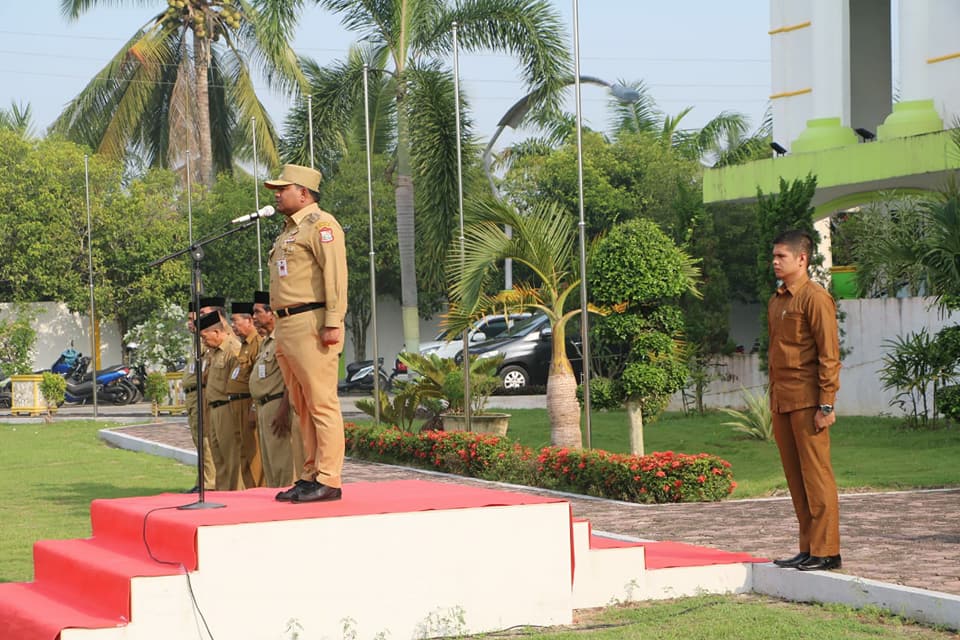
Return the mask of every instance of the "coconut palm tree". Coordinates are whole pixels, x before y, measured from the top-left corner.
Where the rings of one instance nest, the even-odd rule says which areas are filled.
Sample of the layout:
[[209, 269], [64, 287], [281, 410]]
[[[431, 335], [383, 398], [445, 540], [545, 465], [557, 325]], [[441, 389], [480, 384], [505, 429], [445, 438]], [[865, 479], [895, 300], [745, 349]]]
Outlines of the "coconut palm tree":
[[[554, 203], [542, 205], [521, 216], [511, 205], [496, 201], [478, 201], [471, 205], [471, 223], [465, 235], [463, 259], [458, 246], [452, 249], [448, 257], [447, 268], [451, 283], [451, 311], [447, 319], [452, 332], [463, 331], [477, 315], [483, 315], [504, 306], [485, 294], [493, 282], [497, 264], [508, 257], [528, 268], [535, 280], [528, 284], [516, 287], [517, 296], [510, 308], [540, 311], [547, 315], [552, 329], [552, 353], [547, 385], [547, 408], [551, 426], [551, 440], [554, 445], [582, 448], [579, 405], [576, 395], [577, 382], [565, 350], [566, 322], [580, 312], [580, 307], [567, 310], [569, 297], [579, 291], [580, 282], [576, 252], [577, 228], [570, 224], [568, 213]], [[512, 227], [512, 237], [506, 236], [504, 225]]]
[[33, 122], [32, 107], [29, 103], [25, 104], [21, 103], [11, 102], [11, 109], [0, 109], [0, 130], [6, 130], [14, 132], [24, 138], [29, 138], [33, 137]]
[[[304, 0], [167, 0], [168, 7], [140, 28], [62, 113], [52, 127], [71, 139], [114, 158], [125, 158], [131, 150], [149, 166], [176, 166], [188, 151], [196, 156], [199, 179], [210, 185], [217, 170], [231, 170], [234, 155], [249, 147], [251, 119], [256, 117], [258, 156], [265, 164], [276, 165], [279, 159], [274, 128], [255, 91], [248, 60], [255, 60], [269, 87], [293, 93], [305, 86], [305, 77], [289, 44]], [[61, 9], [68, 18], [75, 19], [98, 4], [119, 4], [118, 0], [61, 0]]]
[[[343, 63], [311, 72], [311, 79], [322, 81], [311, 90], [315, 104], [313, 128], [318, 142], [328, 142], [362, 98], [362, 61], [368, 63], [374, 76], [386, 76], [396, 105], [395, 137], [396, 155], [395, 196], [401, 271], [401, 306], [406, 351], [416, 352], [419, 342], [418, 293], [415, 248], [419, 241], [421, 251], [438, 263], [452, 237], [456, 219], [456, 159], [452, 77], [449, 64], [452, 54], [452, 25], [458, 24], [459, 42], [462, 50], [510, 52], [519, 59], [527, 85], [535, 92], [537, 106], [556, 107], [563, 77], [569, 76], [569, 54], [562, 35], [563, 26], [558, 14], [546, 0], [397, 0], [388, 3], [369, 0], [317, 0], [321, 6], [341, 16], [344, 26], [360, 35], [364, 49]], [[305, 114], [301, 111], [292, 113], [284, 134], [290, 140], [303, 140], [307, 131]], [[419, 221], [420, 233], [415, 230], [415, 210], [429, 217]], [[463, 122], [464, 133], [471, 128], [468, 117]], [[420, 193], [414, 198], [414, 180]], [[303, 148], [293, 159], [303, 158]], [[469, 146], [463, 156], [469, 158]]]

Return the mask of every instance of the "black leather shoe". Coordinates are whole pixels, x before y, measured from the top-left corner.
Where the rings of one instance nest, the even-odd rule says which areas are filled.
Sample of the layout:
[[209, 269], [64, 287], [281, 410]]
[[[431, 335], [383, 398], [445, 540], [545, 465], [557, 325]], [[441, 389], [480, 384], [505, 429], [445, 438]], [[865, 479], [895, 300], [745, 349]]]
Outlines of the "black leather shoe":
[[319, 483], [313, 483], [317, 488], [312, 488], [304, 487], [292, 496], [292, 502], [297, 503], [304, 503], [340, 500], [342, 496], [342, 490], [339, 488], [335, 488]]
[[303, 488], [310, 488], [314, 489], [318, 487], [320, 483], [300, 479], [296, 481], [294, 485], [291, 488], [278, 492], [275, 497], [276, 501], [290, 502], [297, 493]]
[[787, 559], [777, 559], [773, 561], [774, 564], [782, 568], [795, 568], [810, 558], [810, 554], [807, 552], [801, 552], [796, 555]]
[[842, 568], [841, 555], [820, 557], [818, 556], [811, 556], [796, 568], [801, 571], [807, 571], [830, 570]]

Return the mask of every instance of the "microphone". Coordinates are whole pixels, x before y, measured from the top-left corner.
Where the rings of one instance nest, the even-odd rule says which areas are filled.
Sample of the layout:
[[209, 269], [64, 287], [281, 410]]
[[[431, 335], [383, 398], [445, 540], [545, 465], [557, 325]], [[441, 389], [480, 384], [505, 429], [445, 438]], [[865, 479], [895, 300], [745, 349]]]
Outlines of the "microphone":
[[255, 219], [273, 216], [276, 212], [274, 206], [268, 205], [263, 207], [254, 213], [245, 215], [235, 218], [230, 223], [235, 224], [245, 223]]

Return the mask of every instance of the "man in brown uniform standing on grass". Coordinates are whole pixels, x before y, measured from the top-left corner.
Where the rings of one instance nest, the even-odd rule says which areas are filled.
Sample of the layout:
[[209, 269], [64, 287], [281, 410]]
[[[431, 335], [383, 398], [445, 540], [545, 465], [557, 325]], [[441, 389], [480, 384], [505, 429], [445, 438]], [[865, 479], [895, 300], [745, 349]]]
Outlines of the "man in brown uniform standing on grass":
[[270, 304], [276, 317], [277, 358], [290, 396], [299, 416], [306, 460], [300, 478], [294, 486], [277, 494], [277, 501], [314, 502], [340, 499], [344, 450], [344, 426], [337, 393], [338, 361], [343, 348], [343, 324], [347, 302], [347, 270], [344, 233], [340, 225], [331, 214], [320, 209], [317, 203], [321, 173], [299, 165], [286, 165], [278, 179], [265, 182], [265, 186], [274, 191], [277, 211], [287, 217], [286, 224], [270, 251]]
[[232, 330], [224, 324], [219, 313], [215, 311], [200, 317], [199, 323], [200, 335], [208, 350], [209, 358], [205, 366], [206, 381], [205, 388], [209, 417], [211, 452], [216, 469], [215, 489], [231, 491], [240, 489], [240, 438], [230, 411], [227, 387], [231, 371], [230, 363], [240, 351], [240, 342]]
[[769, 301], [768, 308], [770, 400], [774, 433], [799, 525], [799, 553], [793, 557], [774, 561], [778, 566], [806, 571], [841, 568], [838, 494], [830, 457], [830, 427], [835, 423], [834, 402], [839, 386], [839, 338], [835, 301], [823, 287], [809, 279], [808, 268], [813, 251], [812, 237], [801, 231], [786, 231], [773, 241], [773, 269], [781, 284]]
[[269, 292], [256, 291], [254, 295], [253, 318], [262, 338], [260, 350], [250, 380], [250, 389], [253, 399], [252, 409], [256, 414], [265, 487], [286, 487], [299, 477], [299, 471], [304, 463], [298, 418], [296, 433], [291, 432], [295, 414], [291, 411], [289, 398], [276, 356], [275, 317], [269, 305]]
[[240, 468], [242, 488], [251, 488], [263, 486], [263, 476], [256, 422], [249, 419], [252, 403], [249, 382], [253, 367], [260, 348], [261, 339], [252, 318], [254, 304], [245, 302], [234, 302], [231, 307], [231, 323], [235, 333], [241, 341], [240, 351], [231, 362], [231, 370], [226, 389], [230, 403], [230, 411], [238, 431], [240, 442]]

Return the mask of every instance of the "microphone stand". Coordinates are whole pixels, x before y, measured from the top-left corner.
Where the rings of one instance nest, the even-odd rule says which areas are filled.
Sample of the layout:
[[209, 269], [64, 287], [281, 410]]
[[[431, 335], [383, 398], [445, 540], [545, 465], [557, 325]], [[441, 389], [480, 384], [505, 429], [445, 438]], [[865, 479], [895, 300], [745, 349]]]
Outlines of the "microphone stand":
[[233, 227], [224, 232], [194, 242], [188, 247], [163, 257], [153, 262], [148, 266], [155, 267], [189, 253], [193, 262], [191, 285], [191, 294], [196, 315], [193, 335], [195, 366], [202, 368], [196, 370], [197, 380], [197, 428], [198, 436], [197, 451], [198, 501], [177, 508], [182, 510], [197, 509], [222, 508], [226, 506], [220, 503], [206, 502], [205, 497], [204, 470], [204, 428], [203, 411], [202, 356], [199, 326], [200, 308], [200, 295], [202, 288], [202, 274], [201, 263], [204, 257], [203, 246], [253, 226], [259, 218], [258, 217]]

